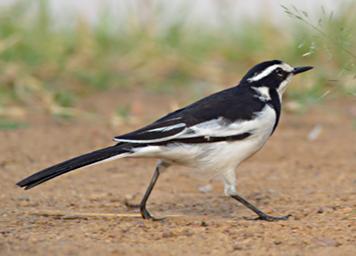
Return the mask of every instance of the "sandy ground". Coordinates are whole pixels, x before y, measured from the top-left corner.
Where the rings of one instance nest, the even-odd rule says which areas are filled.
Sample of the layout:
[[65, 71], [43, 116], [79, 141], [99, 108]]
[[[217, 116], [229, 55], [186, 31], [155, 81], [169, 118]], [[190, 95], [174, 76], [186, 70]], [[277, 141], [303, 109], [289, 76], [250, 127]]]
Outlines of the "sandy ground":
[[[178, 101], [167, 95], [154, 95], [113, 91], [86, 99], [80, 104], [81, 108], [97, 112], [96, 117], [84, 117], [72, 122], [63, 123], [47, 117], [35, 109], [29, 121], [29, 128], [12, 131], [0, 131], [1, 142], [0, 149], [0, 255], [318, 255], [356, 255], [355, 199], [356, 173], [356, 132], [355, 123], [356, 101], [352, 99], [333, 99], [311, 108], [303, 114], [284, 113], [279, 127], [264, 149], [240, 167], [237, 172], [239, 192], [268, 213], [278, 215], [293, 214], [289, 221], [271, 222], [253, 221], [254, 214], [233, 200], [223, 196], [223, 186], [219, 180], [210, 181], [198, 175], [193, 175], [192, 170], [179, 167], [172, 168], [160, 178], [149, 202], [149, 209], [156, 215], [169, 217], [163, 221], [156, 222], [142, 220], [135, 209], [125, 207], [125, 201], [138, 202], [148, 183], [155, 164], [154, 160], [125, 159], [71, 173], [26, 192], [14, 186], [17, 181], [37, 170], [65, 159], [110, 144], [112, 136], [125, 132], [157, 117], [171, 108], [175, 101], [179, 103], [190, 101], [186, 99]], [[131, 99], [135, 99], [133, 111], [137, 121], [131, 124], [112, 127], [110, 118], [118, 105], [127, 103]], [[318, 124], [322, 130], [315, 140], [308, 140], [308, 135]], [[203, 193], [198, 188], [209, 183], [213, 190]]]

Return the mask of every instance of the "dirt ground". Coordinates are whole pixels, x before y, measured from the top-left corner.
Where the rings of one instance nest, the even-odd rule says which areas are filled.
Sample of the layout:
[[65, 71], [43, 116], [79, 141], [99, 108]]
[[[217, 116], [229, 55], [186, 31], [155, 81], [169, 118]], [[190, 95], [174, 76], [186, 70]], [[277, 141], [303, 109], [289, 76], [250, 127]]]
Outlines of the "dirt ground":
[[[0, 149], [0, 255], [356, 255], [355, 197], [356, 191], [356, 98], [330, 99], [321, 104], [313, 106], [302, 114], [284, 112], [280, 126], [263, 150], [240, 166], [237, 172], [239, 192], [268, 213], [277, 215], [293, 214], [289, 221], [267, 222], [250, 220], [255, 215], [233, 200], [224, 196], [222, 183], [218, 180], [210, 180], [183, 167], [174, 167], [162, 175], [149, 201], [149, 208], [156, 216], [169, 216], [163, 221], [156, 222], [141, 220], [136, 209], [125, 207], [125, 201], [138, 202], [148, 183], [156, 160], [143, 160], [125, 159], [73, 172], [28, 191], [23, 191], [15, 186], [16, 182], [35, 171], [70, 157], [110, 144], [113, 136], [125, 132], [157, 117], [178, 104], [186, 103], [191, 100], [177, 95], [182, 100], [175, 100], [172, 96], [116, 91], [87, 98], [80, 103], [80, 109], [98, 113], [94, 116], [87, 115], [71, 122], [59, 122], [45, 115], [34, 106], [28, 128], [11, 131], [0, 131], [1, 144]], [[112, 126], [112, 117], [118, 105], [126, 104], [134, 98], [132, 114], [136, 117], [130, 124]], [[199, 188], [211, 184], [211, 189], [203, 192]]]

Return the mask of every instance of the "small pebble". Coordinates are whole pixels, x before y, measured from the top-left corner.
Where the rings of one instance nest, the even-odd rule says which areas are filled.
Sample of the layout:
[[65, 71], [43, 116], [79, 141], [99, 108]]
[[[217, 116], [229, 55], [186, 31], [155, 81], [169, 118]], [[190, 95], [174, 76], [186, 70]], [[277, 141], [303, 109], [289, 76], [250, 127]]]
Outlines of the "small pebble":
[[204, 221], [202, 221], [201, 224], [202, 227], [207, 227], [209, 225]]
[[212, 185], [210, 184], [206, 184], [208, 185], [200, 186], [198, 189], [199, 191], [203, 193], [207, 193], [212, 191], [213, 189]]
[[174, 236], [174, 234], [170, 231], [166, 230], [168, 231], [163, 231], [162, 236], [164, 238], [169, 238]]

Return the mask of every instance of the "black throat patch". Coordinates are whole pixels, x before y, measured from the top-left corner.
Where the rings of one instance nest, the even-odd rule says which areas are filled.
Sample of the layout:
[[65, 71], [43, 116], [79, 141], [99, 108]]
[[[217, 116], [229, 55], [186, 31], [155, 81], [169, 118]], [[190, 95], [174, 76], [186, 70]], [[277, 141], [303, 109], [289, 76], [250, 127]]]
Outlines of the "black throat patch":
[[273, 108], [276, 113], [276, 119], [271, 135], [273, 134], [279, 122], [281, 111], [281, 102], [277, 90], [269, 88], [269, 94], [271, 98], [270, 100], [266, 102], [268, 104]]

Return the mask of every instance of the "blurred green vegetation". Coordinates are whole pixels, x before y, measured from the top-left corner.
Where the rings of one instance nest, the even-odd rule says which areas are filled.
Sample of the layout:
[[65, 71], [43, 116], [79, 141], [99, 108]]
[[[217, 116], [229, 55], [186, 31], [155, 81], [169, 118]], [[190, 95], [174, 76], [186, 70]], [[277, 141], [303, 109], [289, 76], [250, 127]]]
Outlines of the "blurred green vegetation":
[[[150, 90], [170, 90], [177, 87], [191, 88], [198, 83], [208, 86], [228, 86], [237, 82], [247, 69], [258, 62], [269, 59], [281, 59], [293, 65], [314, 65], [317, 69], [299, 80], [300, 84], [290, 88], [288, 96], [304, 104], [320, 98], [328, 91], [356, 95], [355, 65], [356, 59], [356, 15], [356, 4], [351, 3], [340, 7], [340, 11], [336, 13], [321, 7], [320, 18], [314, 21], [309, 14], [292, 6], [281, 6], [281, 11], [291, 17], [288, 23], [277, 27], [265, 16], [254, 22], [246, 20], [235, 23], [225, 9], [221, 11], [220, 23], [215, 26], [207, 26], [201, 23], [189, 24], [188, 15], [190, 9], [182, 7], [182, 11], [165, 24], [160, 21], [163, 14], [158, 5], [150, 8], [151, 12], [144, 21], [134, 13], [124, 23], [111, 20], [110, 15], [103, 14], [99, 22], [93, 25], [79, 18], [71, 20], [66, 26], [57, 24], [46, 1], [41, 1], [17, 1], [13, 4], [0, 10], [0, 115], [6, 115], [8, 106], [36, 106], [46, 109], [51, 113], [57, 114], [74, 107], [76, 99], [84, 95], [114, 87], [129, 87], [137, 86]], [[221, 4], [221, 8], [228, 8]]]
[[21, 122], [5, 119], [0, 119], [0, 130], [12, 130], [22, 128], [26, 128], [27, 126], [27, 124]]

